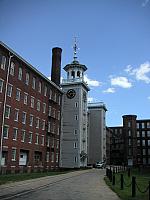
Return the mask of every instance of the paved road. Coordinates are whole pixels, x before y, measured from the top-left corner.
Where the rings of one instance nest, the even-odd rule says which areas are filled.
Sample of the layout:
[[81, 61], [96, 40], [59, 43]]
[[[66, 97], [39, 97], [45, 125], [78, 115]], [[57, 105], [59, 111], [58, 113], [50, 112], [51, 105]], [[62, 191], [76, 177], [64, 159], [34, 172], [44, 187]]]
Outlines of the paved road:
[[[112, 192], [108, 187], [103, 180], [105, 172], [105, 170], [97, 169], [90, 169], [92, 170], [79, 171], [61, 175], [39, 179], [35, 182], [33, 183], [29, 180], [27, 185], [27, 181], [24, 181], [24, 184], [19, 184], [22, 185], [22, 193], [21, 190], [21, 186], [20, 189], [20, 193], [17, 189], [17, 185], [13, 187], [15, 192], [15, 187], [18, 193], [18, 198], [16, 194], [15, 197], [11, 196], [11, 198], [6, 195], [5, 199], [3, 195], [3, 199], [27, 200], [119, 200], [115, 193]], [[10, 189], [8, 186], [7, 190], [9, 191]]]

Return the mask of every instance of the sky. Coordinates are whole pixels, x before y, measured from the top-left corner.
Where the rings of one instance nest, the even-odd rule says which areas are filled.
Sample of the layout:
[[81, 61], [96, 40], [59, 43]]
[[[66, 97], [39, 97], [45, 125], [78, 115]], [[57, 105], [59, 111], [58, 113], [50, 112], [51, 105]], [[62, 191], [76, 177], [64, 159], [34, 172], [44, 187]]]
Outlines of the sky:
[[73, 61], [73, 53], [74, 37], [77, 37], [78, 52], [77, 53], [78, 61], [82, 64], [86, 65], [88, 69], [85, 73], [85, 78], [90, 88], [88, 98], [90, 102], [104, 102], [107, 108], [106, 121], [106, 126], [118, 126], [122, 125], [122, 115], [131, 114], [137, 115], [137, 119], [150, 119], [150, 0], [59, 0], [0, 0], [0, 40], [6, 44], [47, 77], [51, 76], [52, 47], [62, 47], [62, 68], [61, 76], [66, 79], [66, 73], [63, 69], [63, 67]]

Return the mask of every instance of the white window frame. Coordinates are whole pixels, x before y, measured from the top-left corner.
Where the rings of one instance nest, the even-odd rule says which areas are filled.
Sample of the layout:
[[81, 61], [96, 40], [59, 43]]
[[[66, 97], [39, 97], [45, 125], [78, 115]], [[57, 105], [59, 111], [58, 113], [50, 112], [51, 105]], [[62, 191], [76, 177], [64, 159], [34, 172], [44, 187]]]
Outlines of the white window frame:
[[31, 97], [31, 103], [30, 101], [31, 105], [30, 103], [32, 109], [33, 108], [34, 108], [35, 99], [32, 95]]
[[40, 100], [37, 100], [37, 111], [40, 111], [40, 104], [41, 104]]
[[12, 147], [12, 153], [11, 151], [12, 155], [11, 153], [11, 159], [12, 161], [16, 161], [16, 149], [17, 151], [16, 147]]
[[50, 152], [48, 150], [46, 153], [46, 162], [49, 162], [50, 154]]
[[44, 135], [41, 135], [41, 145], [44, 146], [44, 144], [45, 140]]
[[47, 147], [51, 146], [50, 145], [50, 136], [47, 136]]
[[[4, 139], [8, 139], [9, 130], [9, 126], [8, 125], [4, 125], [3, 130], [3, 137]], [[5, 133], [8, 135], [4, 136], [4, 128], [7, 128], [7, 132]]]
[[36, 117], [36, 128], [39, 129], [40, 123], [40, 118], [38, 117]]
[[35, 143], [37, 146], [39, 143], [39, 134], [37, 133], [34, 135], [36, 136], [35, 139], [36, 140]]
[[38, 86], [38, 92], [41, 93], [42, 91], [42, 83], [43, 82], [39, 81]]
[[51, 152], [51, 162], [54, 162], [54, 152]]
[[[7, 96], [10, 97], [12, 96], [12, 93], [13, 85], [8, 83], [7, 89]], [[9, 88], [10, 90], [8, 90]], [[9, 94], [8, 92], [9, 91]]]
[[28, 103], [28, 93], [24, 92], [24, 104], [27, 105]]
[[[16, 141], [17, 141], [18, 132], [18, 128], [14, 127], [13, 128], [13, 134], [12, 139]], [[14, 134], [14, 133], [15, 133], [16, 134]], [[15, 138], [14, 136], [15, 135]]]
[[[15, 108], [14, 121], [18, 122], [19, 114], [19, 109]], [[17, 115], [16, 116], [16, 114], [17, 114]], [[15, 119], [15, 117], [16, 117], [16, 118]]]
[[22, 80], [23, 72], [22, 68], [20, 67], [19, 66], [18, 73], [18, 80]]
[[14, 76], [15, 64], [14, 62], [11, 62], [10, 71], [10, 75]]
[[[11, 106], [7, 105], [6, 104], [5, 111], [5, 118], [9, 119], [10, 118]], [[6, 110], [8, 107], [8, 115], [6, 117]]]
[[27, 85], [29, 85], [30, 76], [28, 72], [26, 72], [26, 76], [25, 83]]
[[34, 115], [30, 114], [29, 121], [29, 126], [32, 127], [33, 125]]
[[51, 132], [51, 123], [52, 122], [48, 121], [48, 132]]
[[[26, 124], [26, 112], [23, 111], [22, 114], [22, 124]], [[23, 118], [23, 116], [24, 116], [24, 117]]]
[[47, 86], [44, 86], [44, 96], [47, 96]]
[[58, 111], [58, 120], [60, 120], [60, 111]]
[[1, 63], [1, 69], [5, 70], [6, 64], [6, 56], [2, 56]]
[[49, 89], [49, 99], [52, 99], [52, 89]]
[[21, 132], [21, 142], [25, 142], [26, 132], [27, 131], [23, 130]]
[[[21, 95], [21, 90], [18, 88], [16, 88], [16, 100], [19, 101], [20, 101]], [[18, 94], [18, 95], [17, 96], [17, 94]]]
[[45, 130], [45, 120], [42, 120], [42, 130]]
[[48, 115], [51, 116], [52, 106], [49, 106]]
[[29, 142], [27, 143], [32, 144], [32, 140], [33, 134], [32, 132], [29, 132]]
[[43, 113], [46, 113], [46, 103], [43, 103]]
[[32, 89], [35, 89], [36, 87], [36, 78], [34, 77], [32, 77]]
[[0, 92], [1, 94], [3, 90], [3, 86], [4, 80], [3, 79], [0, 79], [1, 84], [0, 85]]
[[56, 161], [58, 164], [59, 160], [59, 155], [57, 151], [56, 156]]

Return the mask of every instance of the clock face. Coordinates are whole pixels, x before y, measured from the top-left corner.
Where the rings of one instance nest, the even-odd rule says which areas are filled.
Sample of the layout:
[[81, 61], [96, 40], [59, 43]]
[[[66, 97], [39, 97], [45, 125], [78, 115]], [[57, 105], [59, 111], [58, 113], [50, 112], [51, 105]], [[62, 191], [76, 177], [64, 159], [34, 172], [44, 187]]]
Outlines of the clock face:
[[77, 94], [76, 93], [74, 89], [70, 89], [66, 92], [68, 93], [66, 94], [69, 99], [75, 98], [73, 97]]

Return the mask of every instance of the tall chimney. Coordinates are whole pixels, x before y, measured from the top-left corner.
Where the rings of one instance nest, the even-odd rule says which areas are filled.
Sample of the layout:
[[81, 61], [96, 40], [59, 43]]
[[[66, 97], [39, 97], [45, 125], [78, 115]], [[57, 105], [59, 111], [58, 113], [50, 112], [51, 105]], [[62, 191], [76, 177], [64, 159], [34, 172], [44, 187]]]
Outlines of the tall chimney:
[[56, 47], [52, 49], [52, 61], [51, 76], [51, 81], [52, 81], [57, 85], [59, 86], [60, 84], [61, 68], [61, 57], [62, 49], [57, 47]]

